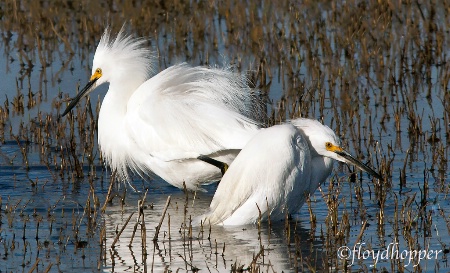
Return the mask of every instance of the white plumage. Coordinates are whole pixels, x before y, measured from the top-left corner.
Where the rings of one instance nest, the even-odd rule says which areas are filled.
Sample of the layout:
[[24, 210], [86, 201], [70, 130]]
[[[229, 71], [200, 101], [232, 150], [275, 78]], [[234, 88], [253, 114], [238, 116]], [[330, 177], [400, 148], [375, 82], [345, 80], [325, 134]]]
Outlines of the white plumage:
[[210, 214], [203, 218], [204, 223], [231, 225], [239, 225], [257, 222], [260, 209], [263, 221], [269, 216], [275, 220], [282, 219], [285, 215], [286, 210], [294, 211], [299, 208], [295, 199], [304, 199], [309, 190], [308, 183], [310, 179], [311, 160], [308, 145], [303, 135], [292, 125], [287, 124], [274, 126], [263, 130], [250, 141], [236, 158], [223, 177], [217, 189], [210, 206]]
[[286, 215], [296, 213], [304, 203], [308, 195], [313, 193], [330, 174], [333, 166], [333, 159], [352, 164], [378, 178], [382, 177], [370, 168], [354, 158], [340, 147], [339, 139], [331, 129], [315, 120], [307, 119], [296, 119], [287, 124], [274, 126], [260, 131], [244, 148], [232, 163], [220, 182], [212, 201], [208, 213], [196, 219], [197, 224], [201, 221], [205, 224], [236, 225], [254, 224], [258, 221], [261, 212], [261, 220], [267, 220], [269, 216], [274, 221], [284, 219]]
[[111, 39], [108, 28], [101, 39], [94, 56], [92, 77], [86, 86], [72, 101], [63, 114], [67, 114], [81, 99], [102, 83], [109, 82], [109, 89], [102, 102], [98, 122], [98, 134], [100, 149], [107, 163], [121, 175], [124, 180], [129, 180], [127, 167], [143, 176], [150, 171], [156, 174], [172, 185], [182, 188], [184, 180], [188, 189], [195, 190], [204, 184], [219, 180], [221, 176], [220, 169], [197, 159], [198, 155], [205, 155], [223, 162], [230, 164], [241, 148], [258, 132], [260, 125], [256, 120], [263, 115], [263, 109], [253, 91], [248, 87], [246, 78], [227, 69], [196, 67], [192, 67], [184, 63], [172, 66], [150, 78], [152, 58], [142, 39], [134, 39], [120, 31], [115, 39]]

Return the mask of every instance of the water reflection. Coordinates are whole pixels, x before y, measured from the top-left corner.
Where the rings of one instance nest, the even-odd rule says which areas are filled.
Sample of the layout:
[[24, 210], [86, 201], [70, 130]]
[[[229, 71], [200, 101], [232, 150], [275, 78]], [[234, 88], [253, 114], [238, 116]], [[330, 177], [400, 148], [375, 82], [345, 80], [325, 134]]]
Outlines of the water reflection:
[[[160, 219], [166, 200], [162, 198], [152, 200], [152, 208], [144, 211], [147, 231], [147, 250], [148, 256], [143, 255], [143, 244], [139, 226], [131, 245], [130, 244], [136, 222], [136, 213], [121, 235], [119, 241], [112, 250], [108, 258], [112, 271], [119, 272], [130, 270], [144, 271], [143, 267], [152, 268], [164, 268], [190, 270], [197, 268], [206, 268], [221, 270], [231, 270], [233, 266], [246, 268], [250, 266], [256, 266], [269, 269], [269, 272], [291, 271], [302, 263], [309, 263], [315, 267], [321, 268], [323, 254], [321, 247], [324, 243], [310, 234], [310, 230], [302, 227], [301, 223], [291, 222], [288, 227], [283, 223], [273, 223], [269, 229], [268, 223], [263, 223], [260, 228], [254, 225], [238, 227], [222, 227], [218, 226], [189, 228], [189, 219], [204, 213], [209, 207], [209, 203], [212, 198], [211, 194], [197, 194], [194, 200], [189, 199], [186, 207], [186, 195], [174, 191], [171, 195], [171, 204], [168, 209], [166, 218], [161, 228], [158, 241], [152, 242], [156, 226]], [[107, 234], [106, 246], [110, 246], [113, 242], [118, 230], [122, 228], [131, 212], [130, 210], [122, 211], [120, 207], [113, 206], [108, 208], [105, 218]], [[184, 213], [185, 208], [189, 213]]]
[[[185, 194], [151, 178], [149, 182], [134, 181], [134, 186], [142, 191], [152, 185], [146, 201], [154, 209], [146, 208], [148, 257], [145, 264], [148, 270], [187, 268], [192, 264], [204, 271], [230, 271], [232, 264], [250, 266], [262, 243], [267, 251], [256, 260], [258, 264], [264, 263], [264, 273], [269, 261], [277, 268], [306, 270], [318, 268], [329, 271], [344, 271], [346, 263], [337, 257], [337, 247], [344, 245], [353, 246], [361, 231], [362, 223], [368, 221], [360, 239], [373, 249], [382, 249], [395, 240], [402, 249], [439, 249], [446, 253], [434, 260], [420, 263], [420, 267], [405, 267], [402, 260], [382, 260], [376, 266], [377, 270], [387, 272], [405, 270], [429, 272], [441, 272], [448, 269], [449, 166], [450, 107], [448, 45], [448, 3], [444, 1], [371, 1], [222, 1], [212, 4], [206, 1], [110, 1], [38, 1], [9, 0], [0, 2], [0, 73], [2, 77], [0, 91], [0, 270], [29, 272], [35, 265], [38, 271], [57, 270], [73, 272], [143, 270], [141, 236], [136, 236], [131, 249], [127, 247], [135, 214], [113, 252], [109, 247], [128, 215], [136, 210], [137, 200], [141, 195], [114, 183], [116, 196], [103, 214], [100, 209], [106, 198], [111, 173], [105, 169], [96, 144], [96, 127], [97, 97], [79, 107], [74, 118], [60, 121], [58, 115], [67, 98], [75, 94], [78, 84], [88, 79], [93, 52], [107, 22], [112, 22], [116, 32], [124, 22], [129, 22], [129, 31], [139, 37], [149, 37], [148, 44], [159, 53], [159, 70], [182, 60], [193, 64], [221, 64], [224, 57], [241, 71], [250, 70], [248, 77], [265, 93], [271, 125], [289, 118], [306, 117], [321, 119], [337, 132], [346, 147], [359, 158], [388, 174], [388, 180], [378, 184], [342, 165], [336, 166], [333, 174], [299, 214], [300, 224], [291, 224], [291, 245], [287, 244], [285, 226], [261, 227], [261, 241], [256, 227], [244, 230], [213, 227], [208, 241], [209, 229], [204, 230], [202, 239], [198, 239], [200, 232], [194, 228], [191, 241], [184, 214]], [[171, 225], [169, 241], [168, 216], [164, 221], [157, 247], [151, 240], [168, 194], [174, 198], [169, 209]], [[192, 204], [193, 197], [189, 198], [188, 213], [202, 213], [211, 197], [210, 192]], [[372, 261], [360, 260], [348, 270], [374, 270]]]

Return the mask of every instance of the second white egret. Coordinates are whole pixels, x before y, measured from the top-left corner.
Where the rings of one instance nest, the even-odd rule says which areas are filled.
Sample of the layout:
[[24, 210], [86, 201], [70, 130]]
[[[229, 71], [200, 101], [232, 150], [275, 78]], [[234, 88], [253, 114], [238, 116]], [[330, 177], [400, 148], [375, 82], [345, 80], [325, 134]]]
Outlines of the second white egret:
[[98, 119], [98, 141], [102, 154], [112, 169], [117, 171], [125, 181], [129, 179], [128, 168], [145, 177], [148, 172], [152, 172], [174, 186], [182, 188], [184, 181], [188, 189], [195, 190], [204, 184], [219, 180], [221, 176], [220, 170], [209, 164], [197, 159], [201, 154], [229, 164], [249, 140], [258, 132], [260, 125], [257, 119], [263, 115], [264, 110], [254, 92], [248, 87], [246, 78], [227, 69], [192, 67], [186, 64], [175, 65], [150, 78], [152, 61], [150, 52], [144, 45], [146, 41], [125, 35], [122, 28], [115, 39], [110, 39], [110, 30], [106, 30], [101, 39], [94, 56], [92, 74], [89, 82], [69, 104], [63, 115], [67, 114], [77, 103], [97, 86], [109, 81], [109, 89], [103, 100]]
[[201, 220], [204, 224], [235, 225], [254, 224], [260, 219], [281, 220], [288, 214], [296, 213], [304, 203], [308, 195], [313, 193], [326, 179], [331, 173], [334, 160], [352, 164], [379, 179], [383, 178], [378, 173], [352, 156], [340, 147], [340, 141], [334, 132], [328, 127], [315, 120], [301, 118], [282, 125], [277, 125], [260, 131], [244, 148], [229, 167], [222, 179], [211, 202], [209, 212], [196, 219], [197, 225]]

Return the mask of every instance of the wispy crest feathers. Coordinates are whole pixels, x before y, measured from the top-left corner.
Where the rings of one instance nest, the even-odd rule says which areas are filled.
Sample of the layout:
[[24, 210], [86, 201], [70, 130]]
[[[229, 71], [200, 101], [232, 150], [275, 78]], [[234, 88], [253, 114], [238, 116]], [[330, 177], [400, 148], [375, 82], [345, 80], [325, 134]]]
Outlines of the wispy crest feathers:
[[[133, 77], [139, 77], [144, 81], [155, 73], [154, 62], [155, 57], [153, 52], [148, 48], [146, 40], [143, 38], [135, 38], [125, 32], [125, 24], [114, 38], [111, 35], [111, 28], [107, 27], [101, 38], [96, 50], [94, 60], [94, 70], [96, 66], [100, 67], [107, 62], [111, 65], [114, 65], [118, 71], [133, 71]], [[96, 64], [97, 62], [101, 62], [101, 64]]]

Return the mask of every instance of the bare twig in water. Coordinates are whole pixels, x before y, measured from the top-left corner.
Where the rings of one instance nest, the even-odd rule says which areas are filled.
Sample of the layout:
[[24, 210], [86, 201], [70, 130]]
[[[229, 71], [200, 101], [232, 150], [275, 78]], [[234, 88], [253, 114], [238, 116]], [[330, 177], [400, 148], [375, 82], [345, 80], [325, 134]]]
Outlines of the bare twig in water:
[[253, 259], [251, 263], [251, 272], [256, 272], [256, 263], [260, 256], [263, 255], [264, 251], [264, 246], [262, 246], [261, 245], [260, 250], [258, 253]]
[[50, 263], [44, 271], [44, 273], [46, 273], [50, 272], [51, 267], [52, 269], [53, 263]]
[[105, 202], [101, 210], [103, 214], [105, 212], [107, 203], [111, 201], [111, 193], [113, 185], [115, 181], [116, 174], [116, 170], [115, 169], [110, 178], [110, 183], [107, 195], [105, 201]]
[[163, 212], [159, 223], [157, 227], [156, 226], [156, 231], [153, 240], [154, 242], [158, 240], [158, 238], [159, 232], [163, 222], [167, 209], [170, 203], [170, 200], [171, 196], [168, 196], [165, 206], [163, 210]]
[[145, 248], [146, 242], [146, 238], [144, 233], [146, 229], [145, 230], [144, 211], [143, 213], [144, 208], [144, 204], [148, 190], [147, 189], [142, 200], [138, 200], [138, 211], [139, 213], [136, 224], [135, 223], [133, 231], [129, 245], [131, 247], [134, 239], [137, 228], [140, 223], [141, 227], [141, 238], [143, 242], [143, 251], [145, 251], [145, 252], [142, 253], [146, 253], [146, 247]]
[[355, 248], [356, 246], [359, 242], [366, 228], [367, 222], [367, 220], [364, 221], [359, 234], [357, 238], [355, 244]]
[[121, 229], [117, 235], [116, 236], [111, 246], [111, 248], [115, 248], [114, 247], [120, 236], [124, 230], [130, 220], [134, 214], [136, 212], [132, 212]]
[[37, 258], [34, 264], [30, 270], [28, 271], [29, 273], [33, 272], [36, 268], [38, 264], [40, 261], [40, 260], [41, 259]]

